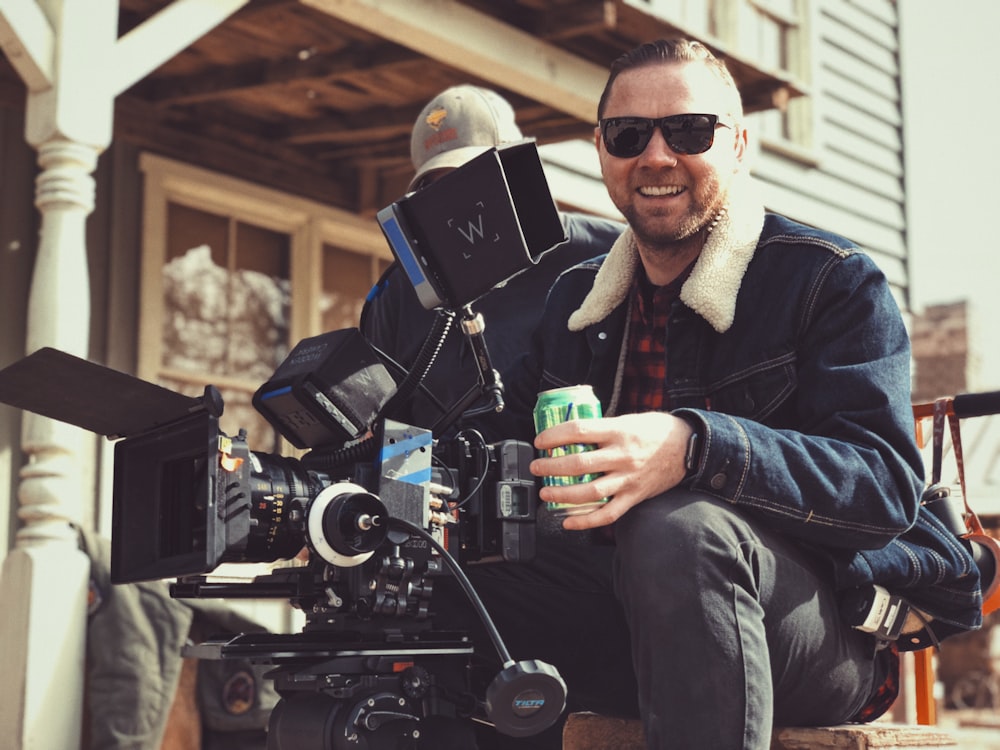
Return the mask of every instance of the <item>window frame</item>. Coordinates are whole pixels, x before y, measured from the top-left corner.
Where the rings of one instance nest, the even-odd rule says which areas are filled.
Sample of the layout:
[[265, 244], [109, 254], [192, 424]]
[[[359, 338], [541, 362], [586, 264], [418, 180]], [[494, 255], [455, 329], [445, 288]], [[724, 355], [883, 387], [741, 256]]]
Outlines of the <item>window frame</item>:
[[[790, 159], [813, 165], [817, 164], [820, 142], [818, 136], [820, 122], [812, 89], [816, 80], [816, 53], [820, 42], [815, 32], [818, 0], [793, 0], [797, 12], [791, 17], [785, 11], [775, 8], [769, 0], [721, 0], [728, 3], [741, 3], [775, 20], [787, 25], [788, 40], [782, 53], [786, 60], [785, 72], [791, 74], [805, 85], [808, 93], [791, 99], [778, 108], [782, 113], [788, 135], [779, 136], [761, 131], [759, 137], [761, 147]], [[738, 39], [734, 39], [736, 48], [740, 49]]]
[[[165, 261], [168, 205], [173, 202], [289, 235], [290, 241], [290, 283], [293, 290], [289, 324], [289, 349], [301, 339], [322, 333], [322, 314], [320, 304], [322, 296], [324, 245], [332, 245], [371, 258], [372, 280], [378, 278], [378, 261], [393, 261], [393, 256], [375, 220], [242, 180], [148, 153], [143, 153], [138, 161], [144, 184], [138, 358], [138, 377], [155, 381], [162, 373], [190, 381], [192, 373], [167, 371], [162, 367], [163, 282], [161, 272]], [[223, 386], [226, 378], [212, 377]]]
[[[666, 23], [685, 36], [702, 40], [718, 53], [766, 70], [779, 70], [802, 86], [805, 92], [784, 102], [774, 101], [774, 107], [761, 112], [782, 111], [784, 136], [758, 130], [758, 140], [761, 148], [810, 165], [817, 164], [820, 144], [819, 130], [821, 122], [812, 89], [817, 77], [817, 53], [820, 41], [816, 32], [820, 0], [792, 0], [796, 12], [790, 14], [770, 0], [698, 0], [704, 7], [704, 18], [693, 19], [687, 11], [684, 0], [619, 0], [628, 6]], [[778, 68], [762, 61], [754, 54], [754, 44], [747, 43], [747, 34], [757, 29], [741, 22], [747, 13], [761, 14], [788, 27], [785, 47], [778, 55], [786, 67]], [[748, 113], [747, 118], [754, 118], [757, 113]]]

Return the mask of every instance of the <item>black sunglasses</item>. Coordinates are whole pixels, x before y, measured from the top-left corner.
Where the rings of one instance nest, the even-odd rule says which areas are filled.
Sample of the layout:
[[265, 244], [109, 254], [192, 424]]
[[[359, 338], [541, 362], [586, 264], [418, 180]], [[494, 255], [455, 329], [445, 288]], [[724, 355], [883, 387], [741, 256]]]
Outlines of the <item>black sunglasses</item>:
[[631, 116], [605, 118], [600, 120], [599, 125], [605, 147], [610, 155], [620, 158], [632, 158], [642, 153], [650, 142], [655, 128], [660, 129], [668, 146], [677, 153], [691, 155], [703, 153], [710, 149], [713, 144], [716, 126], [730, 127], [720, 121], [717, 114], [679, 114], [660, 118], [650, 118]]

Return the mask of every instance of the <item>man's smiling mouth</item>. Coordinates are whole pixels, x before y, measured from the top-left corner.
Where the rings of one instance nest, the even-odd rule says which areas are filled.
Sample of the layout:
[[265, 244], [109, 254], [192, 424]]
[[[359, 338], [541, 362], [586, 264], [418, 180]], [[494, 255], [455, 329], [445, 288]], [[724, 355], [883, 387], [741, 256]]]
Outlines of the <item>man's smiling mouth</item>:
[[642, 186], [637, 190], [642, 196], [657, 197], [662, 196], [677, 195], [684, 192], [685, 188], [680, 186]]

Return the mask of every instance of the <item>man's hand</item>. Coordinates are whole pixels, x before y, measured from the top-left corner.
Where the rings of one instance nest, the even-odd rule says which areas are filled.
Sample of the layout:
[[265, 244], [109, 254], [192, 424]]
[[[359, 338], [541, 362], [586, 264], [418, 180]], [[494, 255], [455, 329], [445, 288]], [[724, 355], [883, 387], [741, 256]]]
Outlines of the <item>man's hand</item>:
[[567, 518], [563, 524], [566, 529], [581, 530], [611, 524], [630, 508], [679, 484], [685, 477], [684, 459], [692, 428], [685, 420], [663, 412], [649, 412], [599, 419], [571, 420], [546, 429], [535, 438], [535, 448], [549, 450], [561, 446], [579, 443], [598, 445], [596, 450], [552, 458], [540, 458], [531, 462], [530, 469], [537, 476], [574, 476], [592, 473], [604, 474], [593, 481], [569, 486], [542, 487], [540, 496], [543, 501], [557, 503], [592, 503], [608, 496], [609, 502], [592, 512]]

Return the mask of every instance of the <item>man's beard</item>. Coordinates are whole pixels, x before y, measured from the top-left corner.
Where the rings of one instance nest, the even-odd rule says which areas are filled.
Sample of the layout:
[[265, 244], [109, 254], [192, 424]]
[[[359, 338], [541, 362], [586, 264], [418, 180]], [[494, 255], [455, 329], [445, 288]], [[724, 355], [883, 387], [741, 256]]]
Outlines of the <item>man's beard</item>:
[[725, 192], [718, 183], [708, 186], [710, 201], [695, 200], [690, 208], [671, 226], [665, 226], [660, 216], [649, 217], [643, 216], [633, 208], [628, 207], [623, 212], [638, 242], [650, 250], [671, 254], [689, 248], [689, 241], [711, 225], [723, 210], [725, 203]]

